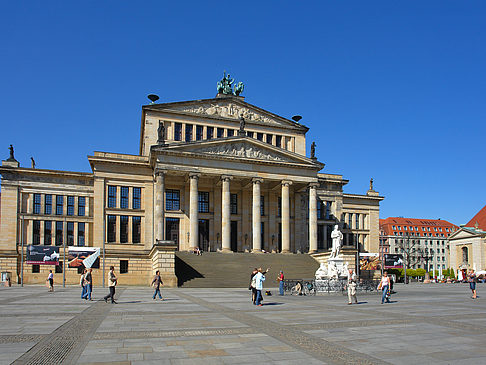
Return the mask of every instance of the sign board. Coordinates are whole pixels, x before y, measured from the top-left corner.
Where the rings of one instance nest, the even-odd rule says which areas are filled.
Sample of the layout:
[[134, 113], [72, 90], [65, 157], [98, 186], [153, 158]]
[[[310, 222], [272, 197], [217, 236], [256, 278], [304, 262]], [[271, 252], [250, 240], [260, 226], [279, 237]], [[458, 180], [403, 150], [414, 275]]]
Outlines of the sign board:
[[45, 265], [59, 265], [59, 247], [55, 246], [27, 245], [27, 251], [26, 264]]
[[384, 257], [384, 267], [385, 269], [390, 268], [403, 268], [404, 264], [403, 259], [403, 255], [399, 254], [385, 254]]
[[379, 255], [378, 253], [360, 253], [359, 256], [360, 270], [377, 270], [381, 269], [381, 264], [380, 260]]
[[99, 268], [100, 266], [99, 258], [100, 254], [100, 248], [92, 247], [76, 247], [70, 246], [68, 253], [68, 267], [74, 268], [76, 267], [95, 268]]

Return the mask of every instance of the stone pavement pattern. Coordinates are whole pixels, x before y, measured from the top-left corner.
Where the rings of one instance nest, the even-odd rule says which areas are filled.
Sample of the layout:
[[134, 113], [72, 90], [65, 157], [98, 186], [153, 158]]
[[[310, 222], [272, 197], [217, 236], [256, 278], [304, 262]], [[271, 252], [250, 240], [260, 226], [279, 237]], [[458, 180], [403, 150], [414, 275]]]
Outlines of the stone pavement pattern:
[[[471, 300], [467, 284], [412, 284], [408, 286], [399, 286], [391, 304], [381, 305], [378, 294], [359, 295], [360, 304], [347, 306], [347, 298], [341, 295], [265, 297], [263, 308], [251, 305], [248, 289], [163, 289], [164, 301], [152, 301], [152, 289], [136, 287], [117, 288], [118, 305], [107, 304], [103, 301], [82, 302], [79, 287], [57, 288], [56, 292], [48, 293], [44, 287], [35, 286], [0, 288], [0, 364], [75, 364], [230, 364], [253, 363], [296, 364], [486, 364], [486, 348], [483, 344], [486, 333], [486, 299]], [[108, 289], [94, 288], [95, 299], [104, 296]], [[484, 287], [479, 284], [478, 290], [480, 297]]]

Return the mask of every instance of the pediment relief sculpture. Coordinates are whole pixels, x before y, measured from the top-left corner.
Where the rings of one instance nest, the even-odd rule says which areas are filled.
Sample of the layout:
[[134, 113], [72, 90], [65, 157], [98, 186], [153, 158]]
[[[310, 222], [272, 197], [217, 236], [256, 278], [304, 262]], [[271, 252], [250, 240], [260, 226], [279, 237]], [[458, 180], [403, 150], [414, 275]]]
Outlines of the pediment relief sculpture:
[[219, 155], [237, 157], [255, 159], [265, 160], [286, 162], [290, 162], [290, 161], [277, 154], [272, 152], [259, 149], [254, 146], [242, 143], [231, 143], [229, 144], [221, 144], [214, 146], [209, 146], [202, 148], [192, 150], [191, 152], [198, 153], [214, 155]]
[[175, 107], [172, 109], [192, 113], [205, 115], [226, 117], [229, 118], [238, 119], [241, 117], [248, 121], [253, 121], [276, 125], [282, 125], [273, 119], [256, 112], [246, 107], [241, 106], [234, 103], [223, 102], [219, 103], [215, 102], [201, 104], [190, 106], [185, 106]]

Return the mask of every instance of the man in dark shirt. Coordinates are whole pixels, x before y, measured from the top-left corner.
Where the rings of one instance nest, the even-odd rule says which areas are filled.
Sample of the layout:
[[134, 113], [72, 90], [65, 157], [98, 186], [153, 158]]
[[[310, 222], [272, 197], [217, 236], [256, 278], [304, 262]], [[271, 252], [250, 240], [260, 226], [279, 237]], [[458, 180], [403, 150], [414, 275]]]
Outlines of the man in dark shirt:
[[153, 285], [155, 289], [154, 295], [153, 296], [153, 300], [157, 300], [156, 299], [157, 293], [161, 302], [163, 299], [161, 295], [160, 289], [160, 285], [163, 285], [159, 270], [158, 271], [157, 269], [156, 274], [153, 279], [151, 285]]

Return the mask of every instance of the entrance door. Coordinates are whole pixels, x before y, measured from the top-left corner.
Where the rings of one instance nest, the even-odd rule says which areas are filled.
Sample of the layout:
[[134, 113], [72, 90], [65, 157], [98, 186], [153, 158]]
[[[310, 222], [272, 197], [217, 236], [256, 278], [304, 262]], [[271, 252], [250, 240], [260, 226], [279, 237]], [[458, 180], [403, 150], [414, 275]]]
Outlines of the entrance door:
[[280, 222], [278, 225], [278, 251], [279, 253], [282, 252], [282, 238], [281, 234], [282, 226]]
[[199, 227], [198, 231], [199, 231], [198, 245], [201, 251], [209, 251], [210, 248], [209, 243], [209, 220], [204, 219], [200, 219], [199, 222]]
[[179, 248], [179, 218], [166, 218], [166, 235], [165, 239], [167, 240], [174, 241], [178, 248]]
[[237, 227], [237, 221], [231, 221], [231, 249], [233, 252], [237, 252], [238, 248], [237, 247], [237, 232], [238, 234]]

